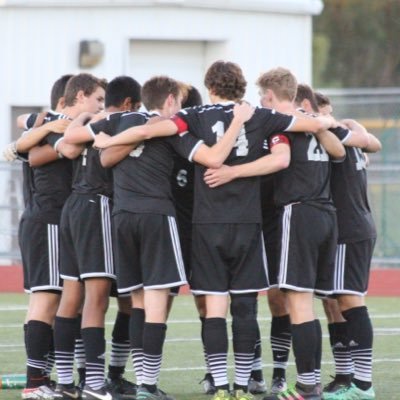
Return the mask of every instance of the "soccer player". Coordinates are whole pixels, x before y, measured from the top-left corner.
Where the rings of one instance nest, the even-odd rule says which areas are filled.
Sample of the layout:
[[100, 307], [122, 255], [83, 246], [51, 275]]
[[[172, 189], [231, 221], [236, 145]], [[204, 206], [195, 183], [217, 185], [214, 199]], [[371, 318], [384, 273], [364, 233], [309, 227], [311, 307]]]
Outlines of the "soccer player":
[[[27, 321], [27, 330], [26, 339], [28, 352], [27, 373], [27, 385], [22, 394], [22, 398], [50, 397], [43, 384], [45, 381], [44, 372], [49, 345], [52, 334], [52, 326], [59, 301], [61, 290], [58, 261], [58, 227], [62, 206], [70, 191], [72, 170], [69, 160], [59, 158], [58, 154], [47, 145], [55, 136], [59, 137], [58, 133], [50, 133], [42, 140], [41, 145], [30, 149], [29, 154], [29, 161], [33, 167], [33, 178], [34, 190], [32, 198], [32, 206], [28, 217], [21, 222], [20, 235], [21, 253], [24, 254], [31, 293]], [[98, 107], [97, 100], [99, 94], [92, 91], [81, 82], [71, 96], [69, 103], [65, 97], [64, 114], [51, 114], [47, 120], [63, 118], [72, 118], [81, 112], [86, 107], [94, 111]], [[69, 156], [78, 155], [80, 150], [69, 146]], [[38, 166], [51, 159], [54, 161], [42, 166]]]
[[[79, 158], [74, 161], [74, 177], [71, 194], [64, 206], [61, 219], [61, 275], [64, 280], [64, 288], [55, 323], [56, 357], [58, 377], [58, 384], [53, 398], [68, 398], [80, 393], [73, 383], [73, 357], [76, 322], [82, 301], [82, 281], [84, 288], [84, 297], [82, 317], [82, 335], [86, 359], [86, 377], [83, 389], [83, 398], [97, 398], [114, 394], [123, 395], [125, 399], [134, 398], [136, 391], [134, 386], [122, 378], [126, 361], [129, 354], [129, 322], [130, 302], [126, 300], [119, 300], [125, 313], [119, 312], [113, 332], [111, 363], [109, 370], [109, 381], [104, 386], [104, 354], [105, 350], [104, 329], [104, 319], [107, 308], [111, 285], [111, 279], [115, 278], [111, 242], [110, 216], [111, 212], [112, 182], [111, 171], [104, 169], [100, 164], [98, 152], [92, 148], [93, 136], [87, 131], [79, 135], [70, 132], [72, 128], [91, 117], [91, 113], [83, 113], [71, 125], [58, 145], [64, 142], [72, 144], [85, 146]], [[106, 109], [115, 111], [119, 106], [123, 109], [140, 106], [140, 85], [130, 77], [117, 77], [108, 84], [105, 93]], [[86, 224], [81, 224], [84, 217]]]
[[[142, 385], [138, 388], [137, 399], [169, 399], [156, 386], [160, 367], [162, 350], [165, 334], [169, 288], [180, 285], [186, 282], [180, 251], [179, 241], [174, 220], [175, 213], [171, 201], [169, 180], [173, 164], [172, 147], [188, 158], [193, 157], [198, 160], [207, 159], [211, 165], [222, 162], [234, 144], [242, 122], [240, 114], [231, 134], [227, 134], [220, 142], [210, 149], [203, 145], [201, 140], [187, 135], [164, 139], [154, 139], [140, 145], [126, 158], [114, 167], [115, 204], [114, 215], [117, 249], [117, 260], [119, 292], [132, 291], [133, 309], [131, 319], [132, 327], [131, 336], [132, 354], [138, 382]], [[142, 101], [153, 115], [155, 111], [165, 117], [170, 116], [180, 108], [180, 96], [178, 83], [166, 77], [154, 77], [144, 84], [142, 92]], [[121, 120], [121, 125], [129, 126], [135, 122], [140, 124], [148, 118], [145, 114], [132, 114]], [[103, 151], [101, 157], [109, 161], [111, 148]], [[157, 239], [147, 235], [155, 229], [160, 232]], [[140, 255], [136, 268], [132, 271], [132, 262]], [[244, 104], [240, 109], [253, 111]], [[144, 322], [143, 335], [139, 328]], [[163, 261], [158, 259], [162, 253]]]
[[[315, 135], [309, 133], [297, 134], [290, 133], [274, 135], [269, 140], [271, 154], [246, 165], [239, 165], [224, 169], [220, 177], [218, 171], [208, 171], [204, 179], [214, 187], [238, 177], [245, 177], [274, 172], [283, 169], [274, 176], [274, 197], [276, 205], [282, 207], [280, 226], [281, 245], [278, 284], [279, 288], [286, 290], [290, 315], [294, 354], [296, 359], [297, 379], [296, 385], [278, 394], [272, 394], [263, 398], [267, 400], [290, 399], [295, 398], [316, 400], [321, 398], [316, 379], [316, 366], [321, 356], [319, 350], [321, 339], [320, 326], [313, 312], [313, 292], [329, 292], [333, 289], [329, 276], [329, 269], [333, 266], [336, 235], [336, 220], [329, 189], [329, 157], [327, 151], [333, 157], [344, 157], [344, 150], [339, 140], [331, 132], [320, 132]], [[281, 112], [295, 112], [294, 100], [297, 88], [296, 78], [285, 68], [278, 68], [261, 75], [257, 82], [260, 88], [261, 104], [265, 107], [272, 107]], [[311, 220], [318, 225], [312, 232], [308, 228]]]
[[[350, 142], [354, 147], [346, 147], [346, 160], [342, 163], [332, 165], [331, 187], [334, 204], [337, 209], [338, 229], [338, 243], [336, 251], [334, 293], [335, 299], [324, 300], [324, 306], [330, 320], [329, 331], [335, 360], [336, 374], [335, 379], [324, 388], [323, 396], [325, 400], [375, 399], [375, 393], [372, 384], [372, 355], [373, 329], [365, 301], [365, 293], [367, 292], [371, 259], [376, 239], [376, 231], [367, 196], [367, 162], [364, 152], [377, 152], [382, 148], [378, 139], [368, 132], [360, 124], [353, 120], [343, 120], [342, 123], [353, 133], [361, 131], [365, 140], [357, 142], [350, 137], [342, 142], [347, 146]], [[317, 93], [317, 101], [321, 113], [332, 114], [332, 108], [328, 98]]]
[[[234, 399], [249, 399], [251, 395], [246, 393], [253, 361], [257, 334], [257, 292], [268, 288], [264, 251], [261, 232], [261, 216], [259, 200], [259, 183], [257, 178], [238, 180], [217, 190], [211, 190], [203, 181], [204, 167], [196, 165], [193, 225], [192, 267], [193, 275], [191, 285], [193, 294], [206, 294], [206, 318], [204, 324], [204, 340], [211, 371], [217, 390], [214, 399], [220, 400], [230, 398], [227, 374], [227, 350], [228, 344], [226, 322], [226, 315], [229, 305], [229, 293], [232, 298], [230, 309], [233, 319], [232, 327], [236, 368], [235, 372]], [[212, 105], [183, 110], [171, 119], [153, 124], [131, 128], [112, 138], [97, 137], [95, 143], [98, 147], [132, 143], [146, 138], [155, 133], [169, 135], [189, 131], [204, 140], [205, 144], [212, 145], [226, 138], [225, 130], [232, 120], [232, 111], [235, 101], [240, 101], [244, 95], [246, 82], [239, 66], [230, 62], [218, 61], [211, 65], [205, 76], [205, 84], [208, 89]], [[263, 142], [270, 134], [287, 130], [309, 130], [314, 131], [331, 126], [332, 120], [302, 117], [296, 118], [265, 109], [256, 109], [254, 116], [247, 122], [241, 131], [234, 147], [227, 160], [227, 164], [237, 164], [256, 159], [261, 155]]]
[[[23, 224], [23, 221], [28, 218], [32, 209], [32, 198], [34, 190], [33, 177], [33, 171], [28, 162], [28, 152], [31, 147], [37, 144], [49, 133], [53, 131], [63, 133], [70, 121], [63, 119], [57, 119], [46, 123], [42, 126], [45, 121], [49, 120], [51, 115], [58, 115], [62, 110], [64, 106], [64, 92], [66, 84], [73, 75], [64, 75], [57, 80], [53, 85], [51, 92], [51, 111], [40, 113], [27, 114], [18, 117], [17, 125], [25, 130], [19, 139], [7, 146], [5, 157], [9, 162], [18, 159], [22, 161], [23, 181], [23, 196], [25, 209], [20, 218], [20, 228]], [[42, 395], [50, 394], [46, 385], [51, 385], [50, 376], [54, 363], [54, 354], [53, 335], [49, 335], [48, 352], [45, 356], [46, 364], [43, 374], [45, 378], [41, 389], [36, 389], [37, 392], [41, 391], [46, 393]], [[24, 288], [27, 293], [30, 293], [30, 287], [27, 267], [26, 254], [22, 251], [21, 253], [24, 276]], [[27, 334], [27, 321], [24, 322], [24, 336], [25, 348], [27, 344], [26, 336]], [[36, 356], [42, 361], [43, 353]], [[21, 233], [21, 229], [19, 229], [19, 240]]]

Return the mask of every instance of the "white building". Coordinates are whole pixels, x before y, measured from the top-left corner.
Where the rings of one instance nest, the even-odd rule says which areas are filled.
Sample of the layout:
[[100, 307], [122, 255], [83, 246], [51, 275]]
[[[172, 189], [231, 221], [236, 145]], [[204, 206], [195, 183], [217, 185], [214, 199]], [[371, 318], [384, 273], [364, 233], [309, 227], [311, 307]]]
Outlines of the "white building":
[[[193, 84], [204, 92], [202, 80], [206, 69], [215, 60], [224, 59], [236, 62], [243, 68], [248, 82], [247, 99], [257, 102], [256, 89], [254, 83], [260, 72], [279, 65], [290, 68], [303, 83], [311, 81], [312, 16], [322, 11], [322, 0], [74, 0], [0, 0], [0, 46], [1, 50], [0, 77], [1, 146], [20, 133], [15, 131], [13, 123], [15, 115], [36, 108], [48, 107], [50, 90], [53, 82], [62, 74], [86, 71], [107, 79], [123, 74], [131, 75], [141, 83], [155, 74], [164, 74]], [[103, 47], [104, 53], [99, 63], [92, 68], [79, 68], [79, 56], [80, 42], [93, 40]]]
[[[208, 101], [203, 84], [203, 76], [208, 66], [218, 58], [237, 62], [243, 69], [248, 82], [246, 98], [254, 103], [258, 102], [255, 82], [260, 73], [276, 66], [284, 66], [291, 69], [303, 83], [311, 81], [312, 17], [322, 11], [322, 0], [76, 0], [0, 0], [0, 124], [0, 149], [21, 134], [15, 127], [15, 117], [22, 113], [35, 111], [49, 107], [51, 86], [55, 80], [67, 73], [89, 72], [99, 77], [109, 79], [121, 74], [130, 75], [141, 83], [155, 74], [167, 74], [174, 78], [193, 84], [201, 90], [204, 100]], [[12, 172], [4, 163], [0, 163], [0, 258], [8, 259], [18, 257], [18, 248], [16, 238], [17, 224], [22, 202], [20, 166], [16, 164]], [[81, 69], [79, 56], [82, 43], [91, 42], [89, 48], [94, 52], [101, 49], [98, 64], [90, 68]]]

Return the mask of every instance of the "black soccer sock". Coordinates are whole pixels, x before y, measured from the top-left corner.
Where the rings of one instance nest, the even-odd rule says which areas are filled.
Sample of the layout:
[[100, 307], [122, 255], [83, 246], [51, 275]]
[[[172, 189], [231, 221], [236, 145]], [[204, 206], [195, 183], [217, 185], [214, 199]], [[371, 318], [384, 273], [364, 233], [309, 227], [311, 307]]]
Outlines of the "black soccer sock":
[[45, 370], [47, 362], [47, 356], [52, 338], [52, 327], [48, 324], [44, 322], [36, 320], [30, 320], [27, 324], [26, 343], [27, 341], [27, 388], [31, 388], [38, 387], [44, 384], [46, 377]]
[[86, 358], [86, 383], [91, 389], [96, 390], [100, 389], [104, 385], [105, 375], [105, 348], [106, 350], [104, 334], [104, 328], [96, 327], [81, 328], [81, 332], [85, 350]]
[[208, 358], [204, 342], [204, 325], [205, 317], [199, 317], [201, 324], [201, 339], [202, 341], [203, 351], [205, 362], [207, 372], [209, 373], [210, 371], [209, 365]]
[[229, 390], [229, 386], [227, 372], [227, 361], [228, 339], [226, 319], [222, 318], [206, 318], [204, 322], [204, 341], [209, 362], [210, 370], [214, 380], [215, 385], [217, 389]]
[[273, 358], [273, 378], [285, 378], [286, 371], [292, 340], [291, 326], [290, 319], [289, 315], [285, 315], [278, 317], [272, 317], [271, 325], [270, 338], [272, 352]]
[[26, 355], [27, 355], [27, 333], [28, 327], [27, 323], [24, 323], [23, 328], [24, 339], [24, 343]]
[[247, 393], [248, 386], [254, 359], [258, 328], [257, 317], [257, 299], [256, 294], [248, 294], [244, 295], [232, 295], [230, 309], [232, 317], [232, 329], [233, 345], [235, 365], [234, 390], [242, 389]]
[[263, 380], [262, 361], [262, 351], [261, 338], [259, 326], [258, 321], [257, 324], [256, 341], [254, 353], [254, 358], [252, 367], [251, 376], [255, 381], [260, 382]]
[[355, 307], [345, 311], [342, 314], [347, 322], [347, 332], [349, 343], [349, 347], [354, 365], [354, 376], [353, 381], [356, 386], [363, 390], [368, 390], [372, 384], [372, 358], [373, 336], [373, 329], [366, 305], [359, 307]]
[[81, 327], [82, 315], [78, 313], [78, 317], [76, 319], [75, 342], [74, 356], [75, 362], [79, 377], [79, 383], [81, 384], [85, 382], [86, 376], [86, 358], [85, 351], [82, 339], [81, 331]]
[[52, 330], [52, 333], [50, 342], [49, 347], [49, 351], [47, 357], [47, 361], [46, 366], [45, 373], [49, 380], [50, 382], [50, 378], [55, 362], [55, 358], [54, 339], [54, 330]]
[[318, 343], [317, 331], [314, 320], [299, 324], [292, 324], [292, 331], [293, 351], [294, 353], [297, 371], [297, 382], [303, 385], [309, 386], [313, 386], [316, 384], [315, 377], [315, 371], [316, 367], [315, 362]]
[[118, 312], [117, 314], [112, 333], [111, 349], [110, 360], [108, 370], [108, 377], [111, 379], [115, 379], [123, 375], [125, 371], [126, 363], [128, 359], [130, 350], [129, 331], [129, 326], [130, 316], [122, 312]]
[[351, 376], [353, 365], [350, 352], [348, 347], [347, 330], [347, 322], [338, 322], [329, 324], [328, 325], [329, 335], [331, 348], [334, 359], [335, 365], [335, 380], [340, 383], [346, 384], [350, 384], [351, 380]]
[[145, 322], [143, 332], [143, 384], [150, 392], [155, 392], [161, 366], [163, 345], [164, 344], [167, 326], [163, 323], [149, 323]]
[[135, 372], [136, 378], [136, 382], [139, 386], [142, 382], [143, 378], [143, 335], [145, 315], [144, 310], [140, 308], [132, 308], [131, 313], [129, 330], [131, 351], [133, 366]]
[[58, 384], [69, 385], [73, 383], [74, 347], [75, 349], [75, 338], [77, 318], [65, 318], [56, 316], [55, 320], [54, 329], [54, 343]]
[[317, 384], [321, 383], [321, 370], [322, 348], [322, 330], [320, 322], [317, 318], [314, 321], [317, 338], [317, 346], [315, 356], [315, 379]]

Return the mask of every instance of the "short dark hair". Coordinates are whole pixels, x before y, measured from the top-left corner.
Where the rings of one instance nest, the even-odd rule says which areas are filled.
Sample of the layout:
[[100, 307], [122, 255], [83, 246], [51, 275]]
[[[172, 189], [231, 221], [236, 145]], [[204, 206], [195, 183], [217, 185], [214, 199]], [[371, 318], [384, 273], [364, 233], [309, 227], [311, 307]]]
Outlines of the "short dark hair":
[[204, 83], [207, 89], [211, 91], [216, 95], [224, 99], [237, 101], [242, 99], [245, 93], [247, 84], [242, 71], [239, 65], [232, 62], [227, 62], [220, 60], [213, 63], [209, 68], [205, 76]]
[[149, 111], [162, 108], [167, 97], [171, 94], [177, 99], [181, 93], [181, 88], [179, 82], [167, 76], [156, 76], [146, 81], [142, 87], [141, 94], [142, 101], [147, 110]]
[[314, 112], [318, 112], [318, 106], [314, 91], [313, 90], [309, 85], [305, 84], [298, 84], [297, 88], [297, 92], [295, 100], [295, 104], [299, 104], [305, 99], [309, 100], [311, 107], [312, 108]]
[[121, 106], [126, 98], [130, 98], [132, 103], [132, 104], [137, 103], [141, 101], [141, 85], [134, 79], [129, 76], [118, 76], [110, 81], [107, 86], [105, 94], [105, 108], [112, 106], [117, 107]]
[[50, 106], [52, 110], [56, 110], [59, 101], [64, 95], [66, 86], [68, 82], [74, 75], [70, 74], [65, 74], [55, 81], [52, 87], [51, 92], [51, 99], [50, 97], [51, 102]]
[[97, 88], [100, 87], [106, 89], [107, 83], [104, 79], [100, 79], [91, 74], [85, 73], [81, 73], [71, 78], [68, 82], [65, 89], [65, 106], [73, 106], [76, 102], [76, 98], [79, 91], [82, 90], [85, 96], [89, 96], [96, 91]]
[[331, 105], [330, 99], [326, 96], [319, 92], [314, 92], [315, 97], [318, 107], [323, 107], [329, 105]]
[[193, 86], [189, 86], [187, 90], [187, 93], [185, 97], [182, 102], [182, 108], [186, 108], [191, 107], [202, 105], [202, 98], [198, 90]]

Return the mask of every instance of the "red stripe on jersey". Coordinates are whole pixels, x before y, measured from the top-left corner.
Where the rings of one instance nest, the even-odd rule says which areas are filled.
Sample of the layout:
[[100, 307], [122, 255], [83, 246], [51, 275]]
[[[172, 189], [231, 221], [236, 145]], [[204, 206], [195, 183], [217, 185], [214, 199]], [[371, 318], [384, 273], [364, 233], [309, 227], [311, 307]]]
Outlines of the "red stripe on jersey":
[[176, 125], [178, 129], [177, 135], [178, 134], [189, 131], [188, 130], [188, 124], [183, 119], [176, 115], [175, 115], [171, 117], [171, 119]]
[[286, 144], [290, 146], [290, 142], [287, 136], [282, 134], [278, 134], [272, 136], [269, 141], [269, 147], [271, 148], [276, 145], [279, 144]]

